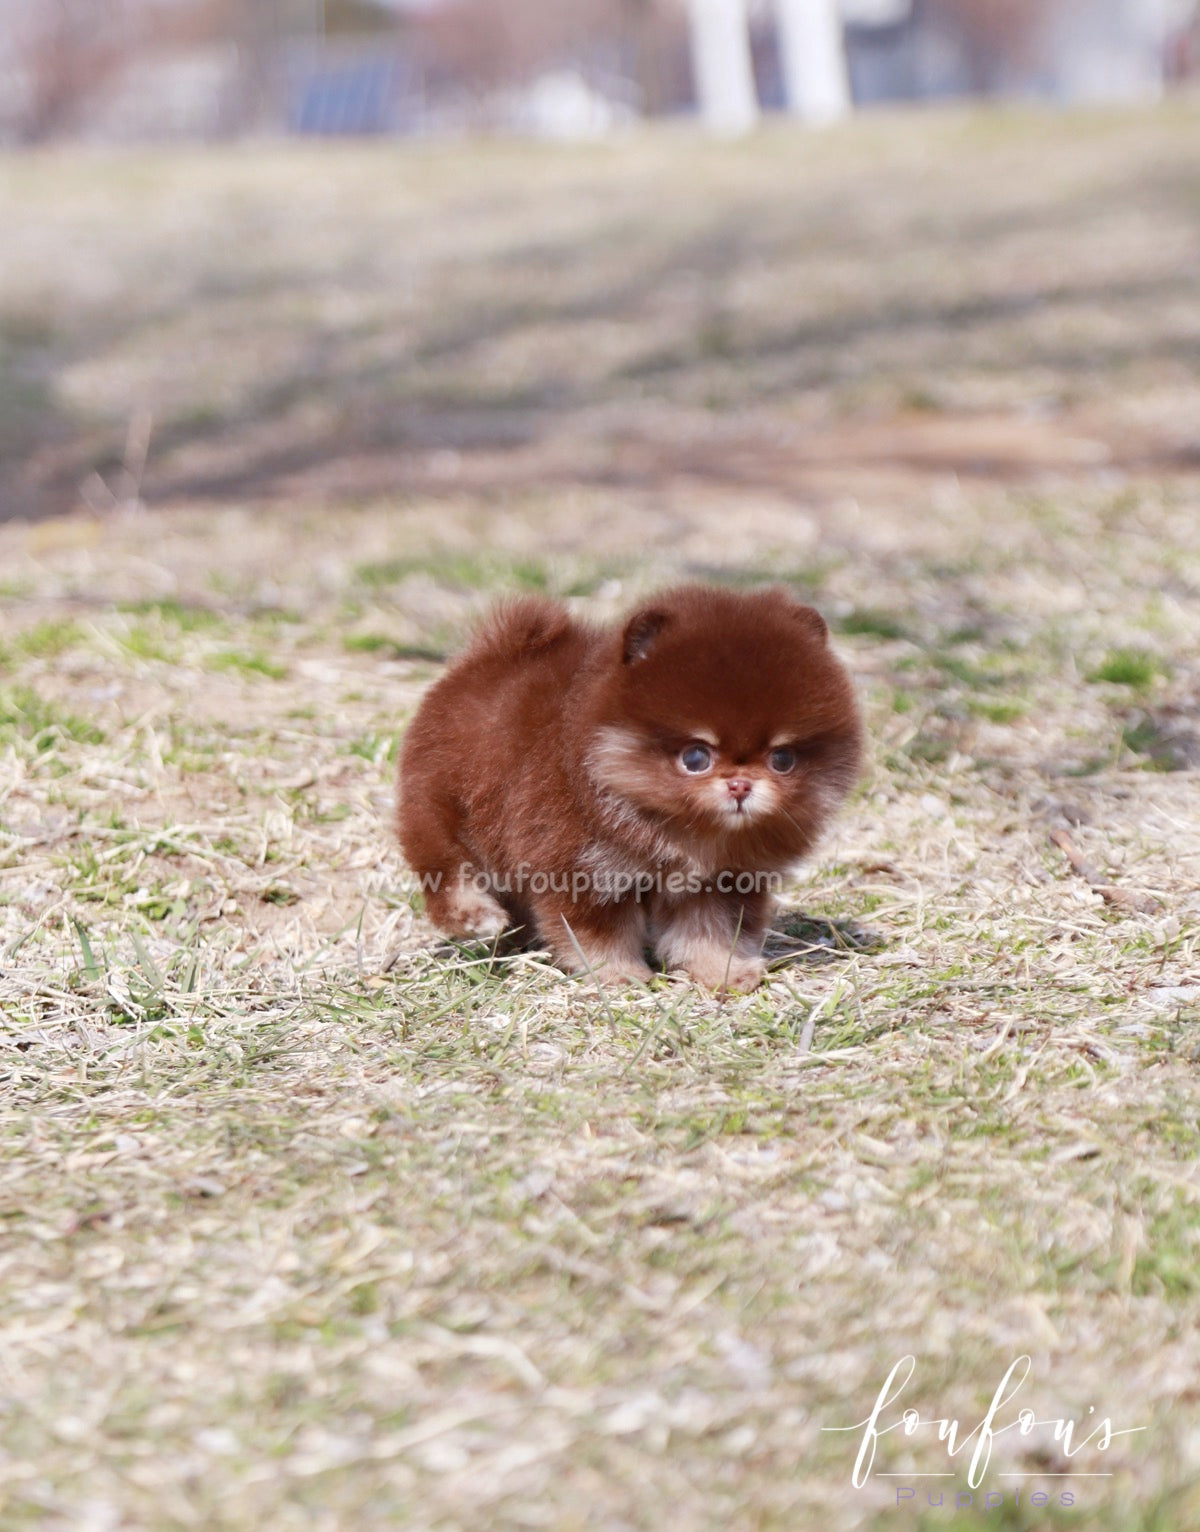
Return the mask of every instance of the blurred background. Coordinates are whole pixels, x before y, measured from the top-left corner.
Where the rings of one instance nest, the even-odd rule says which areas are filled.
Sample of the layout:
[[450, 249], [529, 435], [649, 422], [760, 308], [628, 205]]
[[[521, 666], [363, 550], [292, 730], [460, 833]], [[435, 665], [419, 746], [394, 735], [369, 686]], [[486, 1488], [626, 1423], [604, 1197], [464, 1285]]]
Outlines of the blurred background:
[[658, 501], [739, 485], [788, 508], [864, 495], [908, 508], [957, 475], [1118, 473], [1191, 461], [1195, 449], [1195, 74], [1200, 62], [1197, 0], [506, 0], [0, 0], [0, 517], [40, 517], [74, 508], [287, 501], [336, 506], [407, 495], [512, 507], [522, 495], [619, 493], [644, 518]]
[[212, 139], [254, 133], [427, 135], [488, 127], [566, 138], [602, 136], [640, 119], [687, 114], [699, 106], [719, 115], [723, 96], [744, 97], [747, 60], [754, 108], [832, 115], [843, 107], [972, 95], [1013, 95], [1069, 102], [1150, 99], [1200, 68], [1200, 9], [1193, 0], [505, 0], [130, 0], [0, 0], [0, 142], [33, 143], [67, 135], [105, 141], [172, 138]]

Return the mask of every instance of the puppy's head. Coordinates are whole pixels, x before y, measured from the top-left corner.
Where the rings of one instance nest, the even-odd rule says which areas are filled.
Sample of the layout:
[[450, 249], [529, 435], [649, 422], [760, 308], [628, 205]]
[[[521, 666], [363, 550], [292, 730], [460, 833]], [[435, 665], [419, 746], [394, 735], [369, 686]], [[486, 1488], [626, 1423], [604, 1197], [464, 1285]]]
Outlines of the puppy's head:
[[588, 756], [590, 773], [601, 786], [687, 839], [746, 837], [760, 846], [772, 845], [781, 858], [802, 856], [855, 780], [861, 755], [861, 728], [851, 682], [830, 648], [824, 619], [777, 588], [747, 593], [687, 585], [661, 594], [629, 619], [614, 647], [600, 690]]

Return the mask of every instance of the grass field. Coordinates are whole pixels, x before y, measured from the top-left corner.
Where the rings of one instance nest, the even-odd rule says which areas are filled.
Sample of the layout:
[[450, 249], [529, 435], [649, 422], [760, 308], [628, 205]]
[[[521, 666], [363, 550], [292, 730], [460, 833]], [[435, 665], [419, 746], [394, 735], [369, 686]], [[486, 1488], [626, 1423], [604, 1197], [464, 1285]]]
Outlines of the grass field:
[[[480, 146], [44, 155], [0, 162], [0, 1422], [0, 1527], [85, 1532], [416, 1528], [967, 1529], [1186, 1532], [1200, 1521], [1200, 107], [1131, 115], [870, 117], [833, 133], [709, 147], [670, 132], [589, 151]], [[500, 590], [549, 589], [604, 617], [675, 576], [788, 581], [823, 608], [861, 688], [873, 745], [862, 787], [788, 897], [768, 986], [725, 1004], [664, 979], [651, 990], [600, 993], [543, 962], [438, 943], [389, 838], [393, 763], [406, 718], [475, 613]], [[951, 1461], [932, 1427], [883, 1435], [869, 1481], [851, 1483], [862, 1422], [895, 1362], [916, 1360], [902, 1405], [975, 1428], [1011, 1363], [1031, 1359], [1016, 1409], [1127, 1433], [1068, 1455], [1047, 1427], [1002, 1433], [968, 1507], [967, 1450]]]

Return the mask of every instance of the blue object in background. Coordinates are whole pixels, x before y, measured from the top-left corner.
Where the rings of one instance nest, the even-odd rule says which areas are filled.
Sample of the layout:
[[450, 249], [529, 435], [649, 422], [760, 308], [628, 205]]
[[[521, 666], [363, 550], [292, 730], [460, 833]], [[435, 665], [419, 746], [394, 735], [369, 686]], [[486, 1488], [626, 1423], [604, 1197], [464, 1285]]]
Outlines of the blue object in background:
[[293, 132], [316, 135], [368, 135], [391, 133], [396, 126], [394, 107], [400, 70], [394, 57], [379, 55], [336, 63], [317, 63], [299, 80], [293, 94], [288, 124]]

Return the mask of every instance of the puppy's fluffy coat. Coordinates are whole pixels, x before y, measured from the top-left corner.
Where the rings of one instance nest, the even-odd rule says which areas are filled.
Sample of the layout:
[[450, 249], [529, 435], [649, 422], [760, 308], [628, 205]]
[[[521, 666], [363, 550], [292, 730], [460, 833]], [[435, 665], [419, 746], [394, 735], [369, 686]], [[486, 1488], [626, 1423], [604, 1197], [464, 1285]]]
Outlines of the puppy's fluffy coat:
[[713, 989], [748, 990], [763, 978], [762, 940], [770, 916], [769, 878], [802, 859], [857, 777], [862, 731], [852, 684], [831, 649], [821, 615], [775, 588], [746, 593], [699, 586], [665, 590], [615, 629], [577, 623], [559, 603], [537, 597], [501, 606], [426, 697], [407, 733], [400, 763], [399, 836], [409, 863], [422, 880], [428, 914], [448, 934], [493, 936], [514, 925], [543, 940], [563, 966], [613, 979], [650, 977], [644, 950]]

